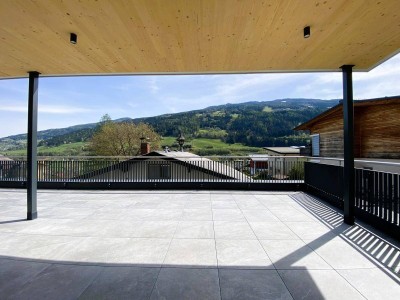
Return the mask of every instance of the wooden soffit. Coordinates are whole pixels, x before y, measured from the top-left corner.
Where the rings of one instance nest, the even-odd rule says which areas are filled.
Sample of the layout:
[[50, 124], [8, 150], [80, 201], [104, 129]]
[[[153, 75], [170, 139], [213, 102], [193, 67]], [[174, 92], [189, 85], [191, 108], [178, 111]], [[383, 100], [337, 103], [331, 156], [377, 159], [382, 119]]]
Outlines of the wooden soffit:
[[[394, 0], [228, 0], [83, 0], [1, 0], [0, 5], [0, 78], [25, 77], [28, 71], [39, 71], [43, 76], [101, 74], [221, 73], [315, 71], [337, 71], [343, 64], [354, 64], [356, 71], [367, 71], [397, 53], [400, 48], [400, 0]], [[69, 43], [70, 32], [78, 34], [78, 42], [75, 46]], [[307, 40], [303, 36], [304, 26], [311, 26], [311, 36]]]

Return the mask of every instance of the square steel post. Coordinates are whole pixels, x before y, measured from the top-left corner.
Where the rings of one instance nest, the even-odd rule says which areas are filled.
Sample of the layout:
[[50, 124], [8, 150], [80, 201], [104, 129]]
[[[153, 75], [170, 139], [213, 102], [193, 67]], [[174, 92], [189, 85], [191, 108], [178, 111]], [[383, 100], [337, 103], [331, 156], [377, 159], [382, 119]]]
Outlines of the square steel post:
[[353, 65], [345, 65], [341, 67], [343, 76], [343, 115], [344, 125], [343, 130], [344, 136], [344, 168], [343, 172], [344, 202], [344, 221], [346, 224], [353, 225], [355, 221], [354, 211], [355, 201], [355, 182], [354, 159], [354, 119], [353, 96], [352, 71]]
[[38, 90], [39, 72], [29, 72], [29, 81], [28, 104], [28, 125], [27, 148], [27, 219], [32, 220], [37, 218], [37, 129], [38, 107]]

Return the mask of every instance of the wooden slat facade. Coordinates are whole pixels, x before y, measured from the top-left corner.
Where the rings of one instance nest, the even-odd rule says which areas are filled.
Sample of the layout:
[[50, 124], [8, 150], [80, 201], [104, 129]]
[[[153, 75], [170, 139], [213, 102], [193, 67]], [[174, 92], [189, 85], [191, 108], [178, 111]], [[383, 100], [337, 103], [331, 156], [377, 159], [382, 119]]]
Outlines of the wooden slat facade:
[[[354, 156], [361, 158], [400, 158], [400, 97], [395, 101], [372, 102], [368, 105], [360, 103], [360, 105], [356, 104], [354, 108]], [[343, 117], [342, 108], [341, 106], [330, 114], [309, 125], [310, 134], [320, 134], [320, 157], [343, 157]]]

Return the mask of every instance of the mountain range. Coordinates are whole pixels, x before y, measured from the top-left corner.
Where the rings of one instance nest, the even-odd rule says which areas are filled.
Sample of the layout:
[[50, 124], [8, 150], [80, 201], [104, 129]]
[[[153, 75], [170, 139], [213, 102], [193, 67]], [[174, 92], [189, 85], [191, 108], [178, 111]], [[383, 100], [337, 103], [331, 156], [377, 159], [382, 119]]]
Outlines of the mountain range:
[[[132, 119], [128, 117], [115, 120], [113, 122], [131, 122], [138, 123], [142, 122], [150, 124], [161, 136], [177, 136], [181, 130], [187, 138], [205, 137], [221, 139], [228, 143], [242, 143], [249, 146], [268, 146], [301, 145], [307, 143], [309, 136], [292, 130], [293, 128], [339, 103], [339, 99], [332, 100], [310, 99], [279, 99], [270, 101], [255, 101], [236, 104], [227, 104], [208, 107], [203, 109], [172, 114], [167, 114], [151, 117]], [[88, 123], [64, 128], [43, 130], [38, 132], [39, 145], [56, 146], [62, 144], [89, 140], [99, 123]], [[23, 147], [26, 140], [26, 134], [19, 134], [0, 139], [0, 150], [10, 150], [14, 148]]]

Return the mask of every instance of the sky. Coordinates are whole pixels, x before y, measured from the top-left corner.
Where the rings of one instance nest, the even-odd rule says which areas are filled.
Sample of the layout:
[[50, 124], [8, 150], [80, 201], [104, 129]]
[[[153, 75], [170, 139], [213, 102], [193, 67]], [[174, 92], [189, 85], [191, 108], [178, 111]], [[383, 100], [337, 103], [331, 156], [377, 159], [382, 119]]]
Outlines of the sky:
[[[265, 101], [289, 98], [314, 98], [328, 100], [342, 98], [342, 76], [340, 72], [324, 73], [255, 74], [213, 75], [171, 75], [149, 76], [108, 76], [39, 78], [39, 105], [38, 130], [58, 128], [87, 123], [98, 122], [104, 114], [109, 114], [114, 119], [125, 117], [135, 118], [200, 109], [214, 105], [252, 101]], [[28, 79], [7, 79], [0, 81], [0, 137], [23, 133], [27, 132], [27, 103]], [[400, 53], [369, 72], [353, 73], [353, 91], [354, 99], [365, 99], [400, 95]]]

